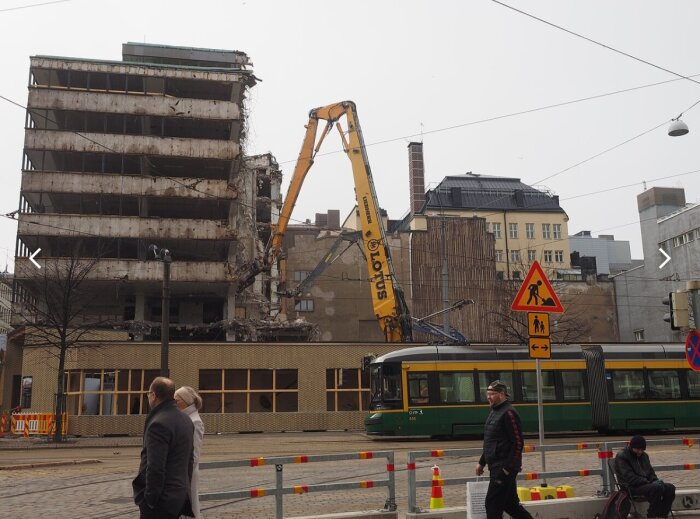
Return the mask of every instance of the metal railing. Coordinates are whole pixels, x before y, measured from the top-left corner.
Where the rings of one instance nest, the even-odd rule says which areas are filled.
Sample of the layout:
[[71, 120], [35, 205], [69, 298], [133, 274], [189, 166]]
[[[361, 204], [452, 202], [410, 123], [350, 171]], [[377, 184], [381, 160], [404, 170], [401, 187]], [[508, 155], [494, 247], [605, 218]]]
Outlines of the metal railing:
[[[523, 453], [542, 452], [596, 450], [600, 468], [587, 468], [575, 470], [539, 472], [524, 472], [519, 474], [517, 480], [533, 480], [551, 478], [601, 476], [601, 486], [597, 492], [598, 496], [608, 496], [612, 487], [612, 477], [607, 461], [615, 455], [613, 449], [621, 448], [627, 445], [627, 440], [617, 442], [604, 442], [548, 445], [542, 446], [529, 444], [524, 446]], [[407, 456], [408, 492], [408, 511], [413, 514], [422, 511], [417, 505], [417, 488], [426, 487], [431, 487], [433, 483], [432, 479], [417, 480], [416, 473], [416, 461], [423, 459], [428, 459], [471, 456], [480, 457], [483, 451], [482, 448], [461, 449], [408, 451]], [[680, 439], [647, 440], [647, 447], [661, 445], [684, 445], [691, 447], [700, 443], [700, 438], [684, 438]], [[680, 470], [691, 470], [700, 469], [700, 464], [655, 465], [654, 469], [658, 472]], [[470, 482], [483, 481], [483, 477], [472, 476], [468, 477], [443, 479], [443, 485], [462, 485]]]
[[[363, 451], [359, 452], [320, 455], [271, 457], [267, 458], [263, 457], [239, 460], [200, 463], [199, 470], [241, 467], [252, 467], [275, 466], [275, 488], [252, 488], [248, 490], [224, 491], [200, 494], [200, 501], [246, 498], [255, 498], [267, 496], [275, 496], [275, 519], [283, 519], [283, 496], [289, 494], [301, 494], [313, 492], [329, 492], [343, 490], [366, 489], [381, 487], [387, 487], [387, 497], [383, 510], [388, 511], [396, 510], [394, 451]], [[284, 486], [283, 474], [285, 465], [352, 460], [369, 460], [386, 458], [387, 462], [386, 466], [387, 478], [378, 480], [364, 480], [339, 483], [326, 483], [288, 486]]]

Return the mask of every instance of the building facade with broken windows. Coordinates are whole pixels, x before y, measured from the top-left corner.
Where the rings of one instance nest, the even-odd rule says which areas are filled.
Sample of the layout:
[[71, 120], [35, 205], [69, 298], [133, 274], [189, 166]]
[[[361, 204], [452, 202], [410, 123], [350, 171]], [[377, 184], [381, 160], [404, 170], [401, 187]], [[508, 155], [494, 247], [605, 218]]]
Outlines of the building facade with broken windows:
[[17, 301], [33, 296], [23, 290], [22, 279], [36, 274], [28, 256], [40, 249], [35, 259], [41, 266], [75, 255], [100, 258], [89, 274], [91, 288], [102, 293], [85, 318], [126, 330], [136, 340], [159, 339], [163, 266], [148, 249], [152, 244], [169, 251], [173, 259], [170, 283], [170, 337], [175, 340], [235, 340], [246, 320], [266, 316], [271, 283], [259, 282], [241, 296], [236, 296], [237, 267], [256, 257], [270, 233], [269, 227], [280, 203], [281, 171], [272, 155], [245, 157], [245, 93], [257, 83], [246, 53], [128, 43], [122, 47], [122, 62], [40, 56], [31, 57], [29, 90], [17, 240]]
[[[22, 309], [41, 296], [41, 275], [52, 267], [59, 272], [76, 255], [95, 261], [81, 287], [93, 297], [90, 307], [74, 324], [87, 324], [91, 332], [81, 339], [87, 347], [68, 350], [65, 367], [65, 407], [68, 417], [68, 435], [140, 434], [148, 408], [145, 392], [160, 370], [161, 299], [164, 263], [155, 259], [150, 245], [171, 253], [169, 370], [176, 383], [200, 388], [204, 401], [203, 417], [210, 432], [361, 428], [369, 395], [367, 376], [360, 370], [363, 356], [393, 351], [391, 344], [323, 344], [307, 342], [315, 335], [315, 325], [301, 319], [281, 320], [276, 267], [238, 294], [238, 281], [251, 262], [261, 258], [281, 205], [281, 172], [273, 155], [245, 156], [245, 96], [256, 83], [247, 55], [237, 52], [125, 43], [122, 62], [39, 56], [30, 59], [30, 80], [18, 226], [13, 312], [18, 328], [11, 334], [3, 370], [0, 413], [24, 401], [29, 412], [52, 412], [55, 402], [58, 362], [54, 351], [39, 345]], [[32, 386], [22, 387], [21, 380], [32, 380]]]

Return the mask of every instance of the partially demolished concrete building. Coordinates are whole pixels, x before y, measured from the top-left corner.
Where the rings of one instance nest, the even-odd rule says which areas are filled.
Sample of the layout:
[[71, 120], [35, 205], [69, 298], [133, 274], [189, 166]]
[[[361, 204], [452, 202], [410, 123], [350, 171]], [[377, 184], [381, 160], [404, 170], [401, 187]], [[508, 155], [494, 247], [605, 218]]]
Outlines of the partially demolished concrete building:
[[90, 330], [65, 358], [65, 403], [69, 434], [141, 434], [148, 405], [145, 393], [162, 366], [161, 307], [165, 263], [156, 259], [150, 245], [170, 250], [169, 369], [173, 381], [198, 388], [204, 400], [203, 417], [209, 432], [361, 428], [370, 392], [360, 363], [367, 352], [386, 353], [396, 345], [309, 343], [317, 338], [317, 326], [300, 318], [269, 320], [280, 313], [279, 288], [280, 274], [274, 269], [259, 276], [239, 294], [240, 282], [251, 263], [261, 258], [281, 205], [281, 172], [273, 155], [245, 156], [245, 96], [256, 81], [245, 53], [125, 43], [122, 62], [40, 56], [32, 57], [19, 210], [13, 312], [19, 326], [9, 337], [4, 373], [0, 370], [0, 412], [23, 402], [26, 411], [44, 413], [54, 407], [59, 362], [56, 354], [36, 339], [40, 326], [28, 325], [34, 301], [41, 303], [41, 276], [53, 266], [69, 265], [76, 254], [94, 261], [81, 288], [99, 296], [76, 321]]
[[258, 256], [270, 234], [270, 222], [279, 211], [281, 174], [273, 155], [244, 157], [245, 117], [244, 102], [247, 90], [257, 83], [248, 58], [243, 52], [128, 43], [122, 47], [123, 62], [43, 56], [31, 57], [29, 89], [17, 241], [17, 300], [32, 296], [22, 290], [21, 279], [33, 276], [29, 255], [41, 249], [34, 259], [42, 266], [77, 254], [101, 258], [89, 275], [92, 289], [104, 295], [92, 309], [94, 322], [122, 323], [135, 340], [158, 339], [160, 331], [163, 263], [155, 260], [149, 246], [168, 249], [172, 257], [170, 313], [170, 335], [172, 340], [242, 340], [241, 333], [249, 334], [250, 322], [267, 315], [272, 286], [259, 280], [241, 295], [236, 295], [238, 268]]

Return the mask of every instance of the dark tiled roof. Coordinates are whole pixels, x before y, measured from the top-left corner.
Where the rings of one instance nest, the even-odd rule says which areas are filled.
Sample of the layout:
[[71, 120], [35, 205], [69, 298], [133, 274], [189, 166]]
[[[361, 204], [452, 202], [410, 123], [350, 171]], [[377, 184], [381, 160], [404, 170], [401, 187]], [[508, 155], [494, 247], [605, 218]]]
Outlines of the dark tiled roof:
[[441, 183], [434, 189], [427, 192], [426, 197], [426, 203], [421, 213], [427, 210], [452, 209], [495, 210], [557, 212], [564, 212], [559, 203], [558, 197], [536, 189], [523, 183], [518, 178], [512, 178], [466, 174], [445, 177]]

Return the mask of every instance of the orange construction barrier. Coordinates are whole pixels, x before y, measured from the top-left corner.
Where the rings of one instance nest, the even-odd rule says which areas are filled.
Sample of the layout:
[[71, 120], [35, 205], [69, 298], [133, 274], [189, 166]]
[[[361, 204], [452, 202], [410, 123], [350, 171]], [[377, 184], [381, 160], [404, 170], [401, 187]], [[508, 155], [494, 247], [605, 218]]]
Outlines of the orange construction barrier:
[[[56, 416], [52, 413], [14, 413], [11, 417], [11, 422], [10, 433], [17, 435], [24, 435], [26, 426], [28, 426], [28, 435], [48, 435], [55, 433], [56, 423]], [[65, 436], [67, 432], [67, 416], [64, 412], [62, 424], [62, 432]]]
[[24, 419], [24, 424], [23, 437], [25, 438], [29, 438], [29, 420]]
[[0, 421], [0, 438], [3, 438], [5, 433], [6, 425], [7, 421], [7, 417], [4, 413], [1, 418]]
[[55, 420], [54, 422], [55, 415], [50, 415], [48, 418], [47, 422], [46, 433], [47, 437], [51, 437], [54, 434], [55, 430]]
[[444, 482], [440, 475], [439, 467], [437, 465], [433, 467], [433, 473], [430, 504], [429, 506], [431, 510], [444, 508], [444, 503], [442, 489]]

